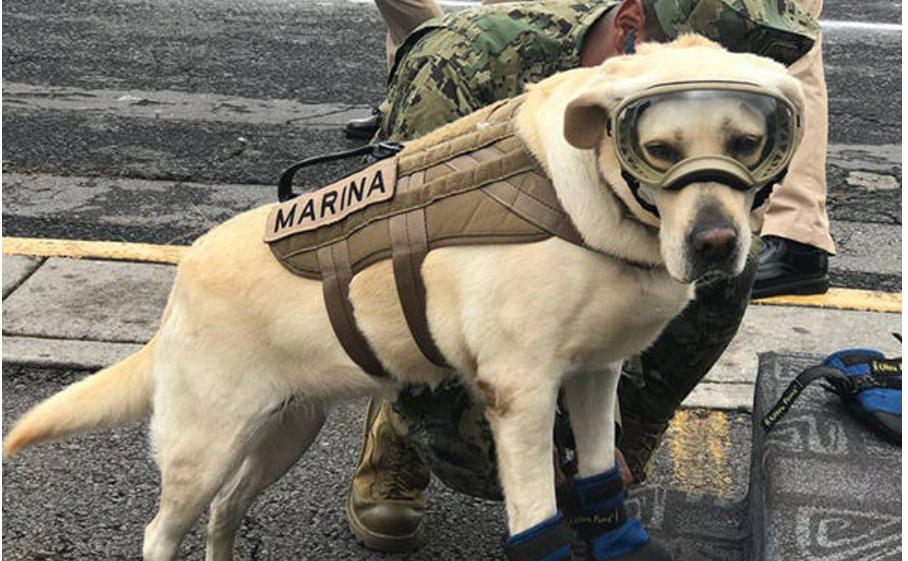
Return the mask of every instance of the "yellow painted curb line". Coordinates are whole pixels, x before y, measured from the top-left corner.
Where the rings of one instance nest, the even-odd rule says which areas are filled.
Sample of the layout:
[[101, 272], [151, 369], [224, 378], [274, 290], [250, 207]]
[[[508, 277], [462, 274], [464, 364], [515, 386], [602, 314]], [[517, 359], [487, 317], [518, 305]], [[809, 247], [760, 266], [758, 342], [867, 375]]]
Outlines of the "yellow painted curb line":
[[[190, 247], [166, 245], [118, 242], [2, 237], [2, 254], [7, 255], [21, 255], [43, 257], [57, 257], [87, 259], [121, 260], [177, 264]], [[753, 301], [755, 304], [764, 305], [794, 306], [844, 310], [901, 313], [902, 309], [902, 293], [889, 293], [854, 289], [832, 288], [826, 294], [807, 296], [783, 296]]]
[[177, 264], [189, 248], [185, 246], [99, 241], [2, 237], [2, 255], [19, 255], [43, 257], [59, 257], [79, 259], [98, 259], [136, 261]]
[[812, 307], [828, 309], [898, 313], [902, 313], [902, 293], [890, 293], [855, 289], [831, 288], [827, 293], [820, 295], [798, 296], [780, 296], [753, 301], [754, 304], [767, 305]]
[[[729, 418], [725, 411], [680, 409], [669, 424], [668, 437], [671, 470], [670, 475], [673, 488], [690, 493], [708, 494], [729, 499], [734, 498], [733, 471], [729, 458], [732, 452], [731, 430]], [[732, 422], [742, 422], [740, 417]]]

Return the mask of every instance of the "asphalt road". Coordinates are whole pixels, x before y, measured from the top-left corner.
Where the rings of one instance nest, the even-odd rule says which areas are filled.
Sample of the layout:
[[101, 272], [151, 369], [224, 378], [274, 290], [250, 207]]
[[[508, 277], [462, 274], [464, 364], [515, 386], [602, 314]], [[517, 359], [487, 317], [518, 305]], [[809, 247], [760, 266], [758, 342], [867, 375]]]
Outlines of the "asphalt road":
[[[134, 241], [186, 244], [215, 224], [246, 208], [274, 200], [274, 183], [281, 169], [300, 158], [354, 146], [338, 130], [348, 117], [365, 114], [383, 96], [385, 73], [383, 27], [378, 12], [369, 1], [288, 2], [281, 0], [248, 0], [226, 3], [213, 0], [9, 0], [3, 4], [4, 125], [4, 235]], [[829, 211], [841, 258], [832, 262], [833, 283], [841, 286], [901, 291], [901, 2], [880, 0], [858, 5], [840, 0], [829, 0], [822, 15], [830, 116]], [[312, 170], [307, 179], [310, 186], [322, 185], [341, 174], [343, 166]]]

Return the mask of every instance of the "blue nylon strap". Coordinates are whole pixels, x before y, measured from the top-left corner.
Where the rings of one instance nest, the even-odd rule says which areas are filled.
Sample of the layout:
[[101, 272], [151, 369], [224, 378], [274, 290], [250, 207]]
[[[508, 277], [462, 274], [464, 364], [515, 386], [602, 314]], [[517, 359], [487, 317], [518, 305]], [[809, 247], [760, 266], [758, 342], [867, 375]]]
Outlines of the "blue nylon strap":
[[[850, 376], [862, 376], [871, 374], [869, 361], [875, 358], [884, 359], [883, 353], [870, 349], [847, 349], [831, 354], [823, 363], [838, 368]], [[900, 389], [868, 389], [858, 393], [855, 398], [864, 410], [869, 412], [882, 411], [901, 416], [902, 408], [902, 398]], [[855, 357], [867, 358], [850, 364], [848, 359]]]
[[[574, 479], [581, 510], [581, 514], [595, 520], [603, 517], [601, 522], [589, 524], [581, 524], [575, 529], [588, 540], [590, 547], [590, 556], [596, 561], [605, 561], [623, 556], [639, 549], [647, 543], [649, 536], [638, 519], [627, 519], [624, 507], [624, 495], [619, 466], [595, 476]], [[620, 516], [616, 520], [606, 514]]]
[[856, 399], [864, 409], [870, 412], [877, 411], [881, 411], [901, 416], [902, 412], [902, 396], [900, 390], [886, 389], [869, 389], [857, 394]]
[[627, 520], [622, 526], [608, 533], [593, 538], [590, 543], [590, 553], [595, 561], [606, 561], [617, 558], [637, 550], [645, 545], [649, 539], [649, 536], [638, 519], [633, 518]]
[[563, 514], [559, 511], [556, 515], [530, 528], [511, 536], [507, 540], [507, 544], [521, 545], [551, 530], [559, 524], [563, 518]]
[[613, 509], [623, 504], [623, 486], [618, 465], [616, 464], [613, 468], [600, 474], [584, 478], [575, 478], [575, 484], [581, 509], [589, 514]]
[[616, 464], [613, 468], [596, 475], [583, 478], [578, 477], [574, 479], [578, 487], [579, 488], [589, 488], [595, 486], [599, 486], [620, 480], [620, 470], [618, 465]]
[[834, 353], [830, 355], [825, 359], [824, 364], [838, 368], [847, 374], [852, 375], [860, 375], [869, 373], [868, 361], [862, 361], [852, 365], [847, 365], [847, 357], [857, 355], [864, 355], [870, 358], [884, 358], [883, 354], [877, 350], [865, 349], [846, 349]]

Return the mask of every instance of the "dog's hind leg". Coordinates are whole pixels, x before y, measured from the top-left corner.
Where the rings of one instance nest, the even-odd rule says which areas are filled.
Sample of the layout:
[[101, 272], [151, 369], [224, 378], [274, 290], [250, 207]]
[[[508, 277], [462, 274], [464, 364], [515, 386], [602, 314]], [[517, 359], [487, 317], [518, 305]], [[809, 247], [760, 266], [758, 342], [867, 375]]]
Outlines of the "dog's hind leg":
[[[185, 535], [198, 519], [224, 480], [234, 469], [240, 455], [237, 450], [231, 449], [235, 442], [206, 443], [193, 437], [175, 446], [164, 446], [164, 452], [157, 455], [161, 473], [161, 491], [157, 515], [146, 528], [143, 546], [143, 561], [171, 561], [177, 557], [179, 547]], [[217, 439], [218, 435], [213, 433], [210, 438]]]
[[208, 526], [206, 561], [229, 561], [232, 557], [234, 538], [247, 510], [258, 495], [267, 487], [278, 480], [298, 459], [313, 442], [325, 420], [325, 410], [321, 403], [292, 403], [279, 411], [261, 427], [238, 470], [227, 480], [214, 499], [211, 505]]
[[200, 411], [197, 415], [185, 415], [178, 426], [157, 427], [156, 418], [151, 421], [156, 450], [156, 458], [161, 474], [161, 490], [157, 515], [146, 528], [143, 546], [143, 560], [148, 561], [171, 561], [177, 557], [179, 547], [185, 535], [199, 518], [225, 480], [237, 470], [244, 456], [246, 438], [239, 436], [243, 433], [252, 434], [252, 428], [243, 420], [233, 420], [219, 414], [215, 421]]
[[[222, 360], [211, 361], [197, 352], [192, 370], [184, 370], [176, 365], [190, 363], [179, 359], [182, 350], [173, 345], [155, 370], [156, 386], [151, 432], [156, 461], [161, 473], [161, 491], [158, 513], [146, 529], [143, 550], [145, 561], [170, 561], [177, 556], [181, 541], [228, 479], [239, 470], [261, 428], [278, 412], [290, 395], [267, 383], [268, 377], [262, 374], [233, 375], [238, 372], [253, 372], [252, 368], [240, 361], [231, 365]], [[211, 383], [215, 375], [231, 383]]]

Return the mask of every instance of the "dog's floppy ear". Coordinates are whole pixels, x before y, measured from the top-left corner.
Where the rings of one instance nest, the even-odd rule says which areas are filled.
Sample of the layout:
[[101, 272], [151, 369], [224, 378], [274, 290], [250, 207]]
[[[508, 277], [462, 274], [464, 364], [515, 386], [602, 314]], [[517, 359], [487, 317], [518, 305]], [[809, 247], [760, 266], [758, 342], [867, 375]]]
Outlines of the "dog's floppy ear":
[[605, 131], [606, 123], [609, 117], [608, 112], [603, 103], [603, 95], [599, 92], [587, 92], [579, 95], [569, 103], [565, 111], [564, 122], [564, 134], [567, 141], [577, 149], [591, 149], [598, 145]]

